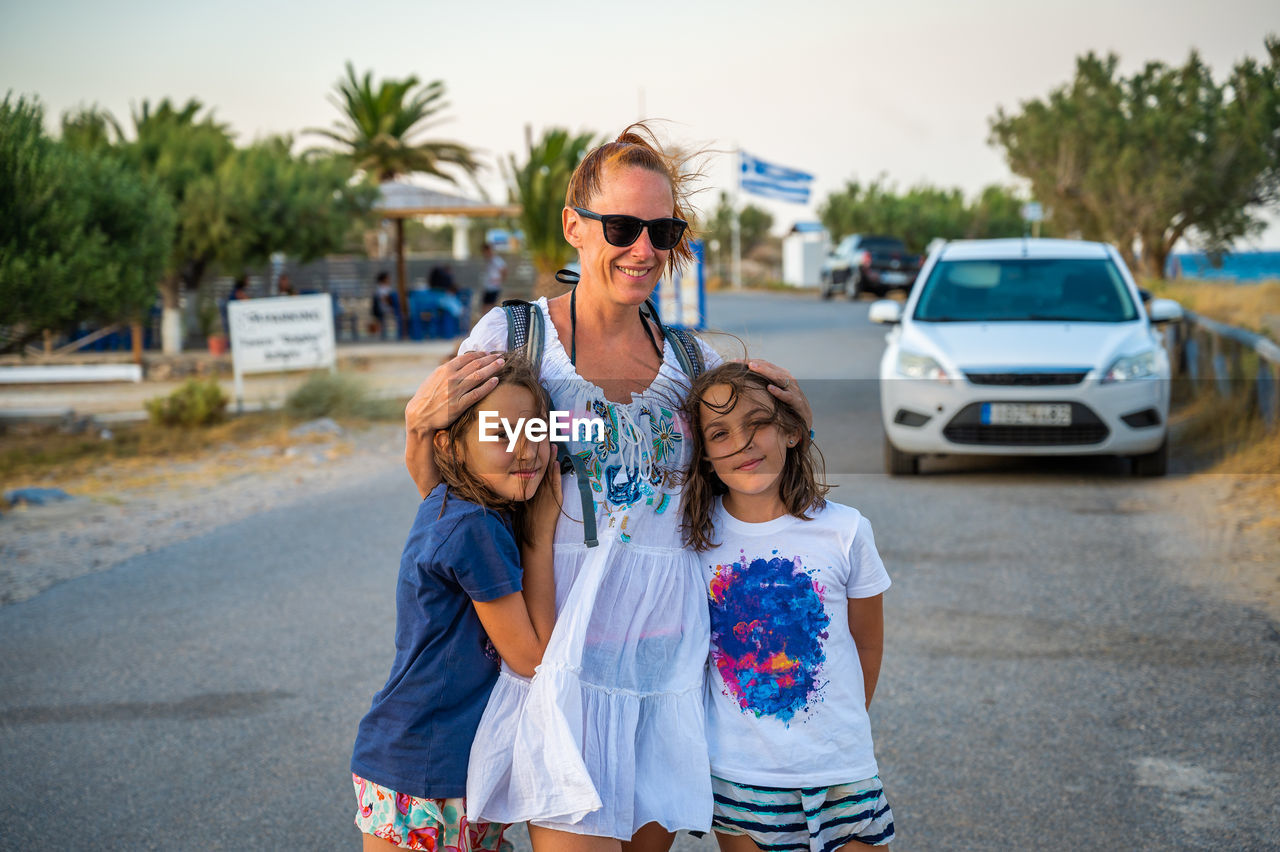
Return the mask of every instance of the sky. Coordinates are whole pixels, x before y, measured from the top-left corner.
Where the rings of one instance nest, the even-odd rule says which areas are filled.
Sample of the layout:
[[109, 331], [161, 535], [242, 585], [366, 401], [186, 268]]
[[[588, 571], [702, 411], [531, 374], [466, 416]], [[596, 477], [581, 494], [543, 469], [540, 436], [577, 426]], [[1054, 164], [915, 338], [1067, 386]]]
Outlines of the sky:
[[[960, 188], [970, 197], [991, 183], [1018, 186], [998, 150], [987, 144], [989, 118], [1068, 82], [1079, 54], [1115, 52], [1126, 75], [1152, 59], [1178, 65], [1196, 48], [1220, 80], [1245, 55], [1262, 59], [1266, 33], [1280, 33], [1280, 4], [1272, 0], [1116, 0], [1033, 5], [1025, 0], [901, 0], [891, 3], [827, 0], [757, 0], [641, 3], [480, 0], [404, 0], [182, 3], [147, 0], [44, 0], [40, 3], [0, 0], [0, 91], [39, 96], [52, 131], [64, 110], [94, 103], [111, 111], [124, 123], [143, 100], [198, 98], [245, 143], [269, 134], [292, 133], [306, 146], [323, 142], [304, 130], [330, 126], [340, 115], [328, 98], [350, 60], [360, 74], [445, 81], [449, 119], [430, 135], [477, 147], [488, 166], [479, 183], [497, 199], [505, 196], [499, 162], [524, 149], [526, 132], [555, 126], [615, 135], [635, 118], [656, 118], [667, 141], [709, 150], [705, 190], [694, 203], [708, 212], [734, 183], [733, 151], [738, 147], [768, 161], [815, 174], [814, 193], [808, 206], [743, 197], [773, 213], [777, 233], [816, 217], [818, 203], [851, 180], [869, 181], [883, 175], [902, 189], [918, 183]], [[1280, 249], [1280, 215], [1273, 211], [1267, 233], [1241, 248]]]

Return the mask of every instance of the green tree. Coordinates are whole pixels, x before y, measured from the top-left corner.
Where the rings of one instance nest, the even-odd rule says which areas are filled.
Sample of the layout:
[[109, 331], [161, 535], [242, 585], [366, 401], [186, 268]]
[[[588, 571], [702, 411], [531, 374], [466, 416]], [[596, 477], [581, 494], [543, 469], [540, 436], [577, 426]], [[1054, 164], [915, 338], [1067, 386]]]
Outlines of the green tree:
[[[479, 167], [472, 149], [458, 142], [422, 139], [421, 134], [442, 123], [441, 113], [449, 106], [445, 99], [445, 84], [438, 79], [422, 85], [415, 75], [402, 80], [386, 79], [375, 87], [371, 71], [358, 78], [352, 64], [347, 62], [345, 78], [338, 81], [330, 98], [343, 116], [330, 130], [314, 129], [309, 131], [334, 141], [356, 168], [380, 183], [390, 181], [401, 175], [414, 173], [427, 174], [456, 184], [458, 173], [473, 176]], [[404, 253], [404, 221], [396, 219], [397, 280], [400, 304], [407, 304]]]
[[830, 194], [819, 208], [819, 218], [835, 240], [854, 233], [890, 235], [900, 237], [911, 251], [921, 252], [935, 239], [985, 238], [1017, 236], [1025, 232], [1020, 213], [1022, 202], [1016, 195], [1001, 187], [989, 186], [970, 204], [961, 190], [920, 185], [901, 193], [883, 176], [865, 185], [853, 180], [848, 182], [843, 190]]
[[135, 138], [121, 147], [122, 156], [141, 172], [154, 178], [177, 213], [177, 227], [165, 271], [160, 283], [163, 307], [162, 334], [165, 353], [175, 353], [181, 350], [183, 333], [180, 309], [180, 294], [184, 283], [190, 289], [196, 289], [206, 271], [218, 258], [207, 234], [208, 222], [200, 208], [187, 200], [199, 182], [211, 180], [219, 167], [233, 153], [234, 147], [229, 130], [209, 114], [199, 117], [204, 105], [193, 98], [179, 108], [166, 98], [153, 108], [145, 99], [132, 116]]
[[0, 105], [0, 299], [11, 344], [20, 346], [45, 330], [65, 328], [81, 322], [109, 323], [140, 320], [154, 299], [155, 282], [163, 271], [173, 237], [174, 212], [158, 187], [107, 152], [86, 151], [48, 138], [43, 131], [43, 110], [38, 102], [7, 97]]
[[351, 218], [369, 210], [377, 191], [367, 183], [352, 183], [352, 165], [344, 158], [320, 155], [297, 157], [291, 154], [292, 140], [286, 136], [269, 138], [233, 152], [221, 162], [213, 175], [194, 181], [186, 198], [185, 212], [190, 222], [202, 225], [189, 244], [194, 255], [214, 258], [224, 270], [266, 262], [274, 252], [282, 252], [306, 263], [340, 247]]
[[1118, 59], [1113, 53], [1102, 59], [1091, 52], [1077, 60], [1075, 78], [1043, 98], [1024, 102], [1016, 113], [999, 109], [990, 122], [992, 143], [1002, 148], [1012, 171], [1030, 180], [1034, 196], [1044, 202], [1058, 230], [1114, 243], [1134, 269], [1158, 278], [1175, 243], [1184, 236], [1211, 252], [1225, 252], [1236, 238], [1261, 230], [1260, 207], [1276, 202], [1280, 179], [1280, 39], [1271, 36], [1265, 40], [1268, 63], [1245, 59], [1219, 84], [1194, 50], [1180, 68], [1153, 61], [1128, 78], [1118, 75]]
[[403, 174], [418, 173], [431, 175], [456, 184], [456, 173], [473, 174], [479, 166], [471, 149], [457, 142], [421, 139], [418, 135], [442, 123], [440, 115], [447, 107], [444, 82], [437, 80], [421, 85], [415, 75], [403, 80], [384, 80], [375, 88], [370, 71], [359, 79], [349, 61], [346, 66], [347, 77], [335, 84], [335, 93], [329, 98], [343, 115], [331, 130], [314, 129], [309, 132], [323, 136], [336, 143], [341, 151], [351, 158], [355, 167], [380, 182], [390, 181]]
[[575, 250], [563, 239], [562, 215], [570, 178], [575, 168], [595, 143], [595, 134], [588, 132], [573, 134], [563, 128], [551, 128], [544, 131], [537, 143], [530, 141], [526, 159], [523, 163], [518, 162], [515, 155], [510, 155], [504, 169], [512, 201], [521, 205], [520, 225], [524, 233], [524, 242], [532, 257], [537, 276], [538, 295], [547, 295], [555, 289], [554, 273], [573, 259]]
[[61, 141], [72, 148], [89, 151], [103, 151], [121, 142], [125, 136], [117, 120], [109, 111], [94, 106], [80, 109], [73, 112], [64, 113], [61, 120]]
[[[734, 212], [728, 193], [721, 192], [717, 205], [703, 231], [703, 236], [708, 243], [716, 241], [717, 275], [722, 279], [726, 277], [725, 263], [732, 251], [732, 236]], [[741, 254], [745, 257], [755, 248], [767, 240], [774, 221], [771, 213], [748, 203], [739, 213], [740, 245]]]

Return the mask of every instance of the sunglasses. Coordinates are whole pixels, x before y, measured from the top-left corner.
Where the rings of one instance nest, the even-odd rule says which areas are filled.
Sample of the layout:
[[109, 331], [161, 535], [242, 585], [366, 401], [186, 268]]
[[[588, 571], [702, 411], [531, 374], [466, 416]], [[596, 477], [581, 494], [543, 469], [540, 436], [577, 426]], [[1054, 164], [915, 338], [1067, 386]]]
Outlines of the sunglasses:
[[669, 217], [647, 220], [628, 215], [608, 214], [601, 215], [581, 207], [574, 207], [574, 211], [585, 218], [601, 221], [605, 241], [616, 247], [627, 247], [635, 243], [643, 229], [648, 228], [650, 241], [654, 249], [663, 251], [673, 249], [679, 242], [687, 226], [687, 222], [679, 218]]

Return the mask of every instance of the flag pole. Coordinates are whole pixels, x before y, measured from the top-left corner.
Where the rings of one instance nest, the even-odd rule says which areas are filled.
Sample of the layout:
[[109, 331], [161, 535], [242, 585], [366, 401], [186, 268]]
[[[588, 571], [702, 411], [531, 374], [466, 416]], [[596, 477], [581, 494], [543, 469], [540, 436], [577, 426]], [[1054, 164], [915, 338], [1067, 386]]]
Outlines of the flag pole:
[[733, 214], [731, 222], [731, 236], [732, 268], [731, 277], [732, 285], [735, 290], [742, 288], [741, 259], [741, 244], [738, 194], [741, 186], [742, 162], [742, 153], [740, 147], [735, 145], [733, 192], [731, 204]]

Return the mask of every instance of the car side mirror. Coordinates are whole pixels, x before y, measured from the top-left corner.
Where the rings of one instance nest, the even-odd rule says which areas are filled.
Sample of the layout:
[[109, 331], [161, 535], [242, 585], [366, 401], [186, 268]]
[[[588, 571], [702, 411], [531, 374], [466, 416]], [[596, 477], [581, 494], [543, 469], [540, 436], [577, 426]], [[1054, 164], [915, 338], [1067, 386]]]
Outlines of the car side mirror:
[[1155, 324], [1159, 324], [1183, 320], [1183, 311], [1179, 303], [1173, 300], [1160, 298], [1156, 298], [1147, 304], [1147, 311], [1150, 321]]
[[893, 325], [900, 324], [902, 317], [902, 305], [897, 301], [885, 299], [871, 303], [868, 316], [871, 321], [880, 324]]

